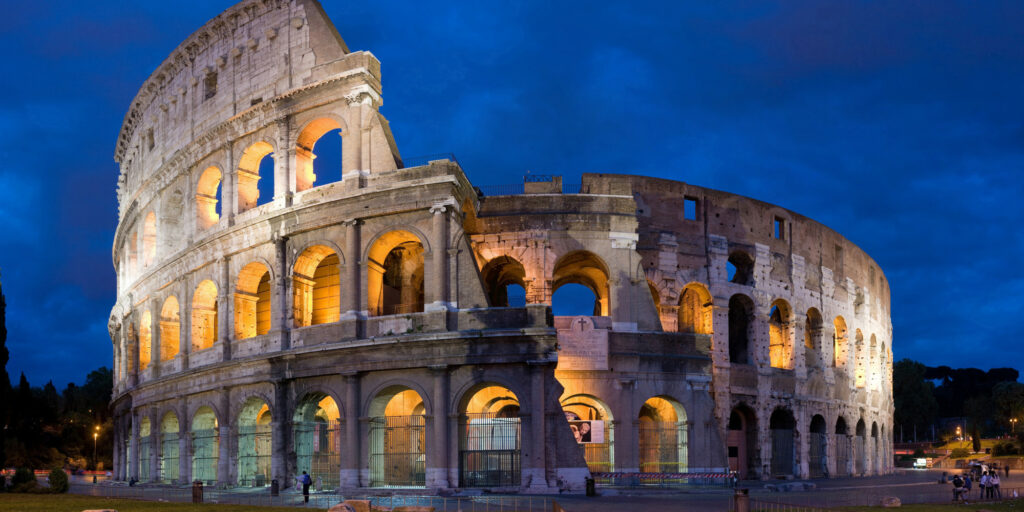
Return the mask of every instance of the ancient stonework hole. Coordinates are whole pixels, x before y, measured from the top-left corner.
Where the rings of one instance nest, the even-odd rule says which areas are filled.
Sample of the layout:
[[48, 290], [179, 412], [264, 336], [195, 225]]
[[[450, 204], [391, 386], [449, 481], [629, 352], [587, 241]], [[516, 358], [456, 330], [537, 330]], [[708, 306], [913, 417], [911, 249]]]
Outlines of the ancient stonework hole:
[[684, 198], [684, 220], [698, 220], [698, 199], [694, 197], [686, 196]]
[[727, 264], [727, 277], [730, 282], [745, 285], [753, 285], [753, 278], [754, 260], [750, 255], [742, 251], [733, 251], [729, 256]]
[[804, 329], [805, 345], [805, 364], [807, 368], [816, 368], [822, 366], [822, 350], [823, 320], [819, 311], [815, 308], [811, 308], [807, 311]]
[[729, 303], [729, 361], [736, 364], [752, 364], [754, 361], [750, 354], [751, 329], [754, 307], [752, 300], [744, 295], [738, 294], [731, 297]]
[[508, 256], [500, 256], [488, 262], [480, 272], [488, 292], [491, 306], [496, 307], [521, 307], [525, 305], [526, 297], [525, 267], [518, 261]]
[[203, 82], [204, 88], [203, 95], [204, 101], [213, 98], [217, 92], [217, 82], [218, 78], [216, 72], [210, 71], [205, 75]]

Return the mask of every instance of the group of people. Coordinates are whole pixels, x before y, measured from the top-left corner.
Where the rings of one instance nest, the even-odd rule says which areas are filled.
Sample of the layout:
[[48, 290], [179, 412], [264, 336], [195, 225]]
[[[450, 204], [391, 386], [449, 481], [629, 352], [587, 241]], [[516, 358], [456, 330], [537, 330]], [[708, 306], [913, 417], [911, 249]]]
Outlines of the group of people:
[[[1002, 499], [1000, 488], [1000, 479], [998, 470], [992, 469], [990, 470], [980, 470], [974, 473], [974, 479], [977, 483], [979, 492], [978, 497], [980, 500], [989, 499]], [[953, 479], [953, 501], [966, 501], [971, 493], [973, 483], [971, 473], [966, 473], [963, 475], [956, 475]], [[1007, 478], [1009, 475], [1009, 466], [1005, 468]]]

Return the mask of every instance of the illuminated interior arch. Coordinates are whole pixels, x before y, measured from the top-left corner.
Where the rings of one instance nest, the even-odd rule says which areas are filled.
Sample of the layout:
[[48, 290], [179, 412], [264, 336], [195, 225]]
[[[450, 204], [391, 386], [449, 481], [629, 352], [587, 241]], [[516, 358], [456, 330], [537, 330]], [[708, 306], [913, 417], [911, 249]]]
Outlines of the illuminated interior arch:
[[769, 348], [770, 364], [772, 368], [793, 369], [793, 343], [791, 330], [792, 326], [792, 311], [788, 303], [782, 299], [777, 299], [772, 303], [769, 318]]
[[392, 486], [415, 486], [420, 487], [425, 485], [425, 456], [426, 450], [425, 427], [425, 407], [422, 397], [414, 390], [401, 386], [392, 386], [383, 390], [371, 401], [369, 409], [370, 422], [369, 435], [369, 478], [371, 487]]
[[259, 262], [253, 262], [248, 264], [240, 271], [236, 285], [234, 318], [235, 332], [235, 339], [245, 339], [269, 333], [271, 325], [271, 292], [270, 273], [266, 266]]
[[316, 186], [323, 185], [330, 182], [318, 177], [314, 170], [314, 161], [317, 157], [314, 146], [325, 136], [336, 136], [340, 139], [343, 134], [341, 124], [336, 120], [329, 118], [318, 118], [304, 127], [298, 138], [296, 148], [296, 190], [300, 192]]
[[149, 310], [145, 310], [141, 317], [139, 332], [139, 371], [147, 369], [151, 361], [152, 347], [152, 315]]
[[459, 487], [503, 487], [518, 486], [521, 479], [521, 440], [520, 403], [515, 394], [504, 386], [493, 384], [481, 384], [463, 400], [460, 410], [462, 416], [459, 433]]
[[669, 397], [652, 397], [642, 405], [639, 415], [639, 453], [640, 471], [650, 473], [685, 473], [688, 466], [686, 411], [679, 402]]
[[846, 366], [848, 358], [849, 347], [848, 332], [847, 326], [845, 320], [842, 316], [837, 316], [834, 320], [834, 338], [833, 336], [834, 348], [833, 367], [842, 368]]
[[599, 257], [589, 251], [574, 251], [561, 257], [555, 264], [552, 279], [552, 294], [556, 293], [561, 286], [568, 284], [579, 284], [589, 289], [596, 296], [592, 316], [610, 316], [610, 293], [608, 279], [609, 273], [605, 264]]
[[150, 482], [153, 476], [150, 473], [150, 461], [154, 449], [153, 444], [152, 425], [149, 417], [144, 415], [139, 424], [139, 480], [142, 482]]
[[[614, 418], [610, 409], [605, 402], [595, 396], [587, 394], [576, 394], [562, 397], [560, 401], [562, 409], [571, 425], [575, 422], [591, 422], [598, 421], [602, 422], [603, 432], [603, 442], [596, 442], [592, 437], [589, 443], [580, 443], [586, 461], [591, 472], [613, 472], [615, 467], [614, 432]], [[581, 435], [577, 426], [573, 435]]]
[[212, 347], [217, 338], [218, 328], [218, 314], [216, 301], [218, 292], [217, 287], [211, 280], [204, 280], [197, 287], [193, 297], [192, 306], [191, 329], [192, 351], [204, 350]]
[[154, 212], [150, 210], [145, 217], [143, 228], [143, 266], [148, 267], [152, 265], [155, 259], [157, 234], [156, 231], [156, 216]]
[[685, 286], [680, 297], [678, 316], [679, 332], [690, 332], [698, 334], [712, 334], [712, 310], [713, 306], [711, 294], [703, 285], [696, 283], [691, 283]]
[[207, 485], [213, 485], [217, 483], [217, 470], [219, 459], [220, 446], [219, 425], [218, 419], [214, 410], [208, 406], [201, 406], [194, 415], [191, 426], [192, 446], [192, 479], [201, 481]]
[[296, 260], [293, 271], [293, 313], [296, 326], [301, 327], [337, 322], [340, 318], [340, 260], [335, 250], [323, 245], [315, 245], [304, 250]]
[[180, 345], [180, 312], [178, 300], [173, 296], [169, 296], [164, 302], [161, 309], [160, 322], [160, 361], [169, 361], [176, 357], [179, 351]]
[[525, 280], [526, 276], [524, 265], [510, 256], [499, 256], [489, 261], [483, 268], [481, 273], [492, 307], [498, 307], [521, 306], [517, 303], [513, 305], [512, 300], [520, 298], [517, 292], [521, 292], [522, 305], [525, 305], [526, 284]]
[[294, 445], [298, 472], [307, 471], [314, 481], [320, 480], [325, 489], [336, 489], [339, 485], [341, 463], [340, 410], [333, 398], [323, 393], [309, 393], [300, 400], [293, 417]]
[[395, 230], [384, 234], [375, 241], [368, 252], [368, 305], [370, 314], [374, 316], [422, 312], [424, 304], [424, 245], [417, 236], [407, 230]]
[[867, 353], [864, 341], [864, 337], [860, 329], [855, 329], [855, 336], [854, 348], [855, 366], [854, 372], [855, 386], [858, 388], [864, 388], [867, 380]]
[[[259, 141], [249, 146], [243, 153], [239, 163], [237, 172], [238, 178], [238, 213], [243, 212], [270, 201], [274, 197], [262, 197], [258, 187], [261, 180], [267, 180], [271, 185], [271, 191], [274, 177], [272, 170], [267, 169], [267, 165], [263, 163], [264, 158], [273, 158], [274, 147], [266, 141]], [[261, 174], [261, 168], [268, 170]]]
[[214, 166], [210, 166], [203, 171], [197, 184], [195, 199], [196, 203], [197, 226], [200, 230], [209, 228], [217, 223], [220, 219], [221, 209], [220, 199], [221, 195], [222, 173], [220, 169]]
[[272, 422], [272, 414], [269, 407], [265, 401], [258, 397], [250, 397], [243, 405], [238, 417], [238, 447], [237, 451], [238, 477], [238, 485], [246, 487], [260, 487], [270, 485]]
[[179, 460], [180, 456], [179, 439], [179, 422], [177, 416], [174, 412], [167, 412], [161, 421], [160, 434], [160, 478], [163, 483], [176, 483], [179, 478]]

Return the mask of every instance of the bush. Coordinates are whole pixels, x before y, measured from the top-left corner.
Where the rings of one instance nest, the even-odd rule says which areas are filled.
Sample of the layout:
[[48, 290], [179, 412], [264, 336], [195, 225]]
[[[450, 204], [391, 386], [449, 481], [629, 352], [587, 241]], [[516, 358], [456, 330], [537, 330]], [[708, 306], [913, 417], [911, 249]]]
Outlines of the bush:
[[54, 493], [66, 493], [69, 488], [68, 475], [60, 468], [53, 468], [49, 474], [49, 481], [50, 491]]
[[971, 452], [965, 448], [956, 448], [951, 451], [950, 458], [966, 458], [971, 456]]
[[23, 484], [36, 481], [36, 479], [33, 471], [27, 468], [21, 467], [23, 468], [17, 468], [11, 482], [12, 487], [16, 487]]
[[997, 456], [1014, 455], [1018, 453], [1018, 448], [1014, 443], [1010, 442], [1006, 442], [1004, 443], [1000, 443], [994, 446], [992, 450], [993, 455]]
[[925, 455], [925, 451], [921, 448], [916, 448], [913, 453], [913, 457], [924, 457]]

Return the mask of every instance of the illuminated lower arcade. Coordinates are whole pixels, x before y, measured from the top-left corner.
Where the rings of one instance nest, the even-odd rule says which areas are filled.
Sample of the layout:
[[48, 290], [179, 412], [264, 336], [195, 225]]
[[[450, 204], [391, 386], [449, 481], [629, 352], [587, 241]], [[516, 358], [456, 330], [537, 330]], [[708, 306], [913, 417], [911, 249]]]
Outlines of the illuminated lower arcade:
[[536, 177], [498, 194], [475, 188], [454, 158], [436, 158], [417, 166], [403, 161], [381, 108], [380, 63], [368, 52], [350, 52], [315, 0], [249, 0], [227, 10], [187, 39], [149, 78], [133, 101], [117, 144], [119, 219], [113, 251], [119, 291], [109, 324], [114, 350], [115, 478], [184, 485], [196, 480], [223, 487], [289, 486], [306, 470], [322, 489], [414, 488], [578, 492], [591, 475], [640, 472], [662, 474], [738, 472], [743, 479], [881, 474], [891, 472], [891, 331], [888, 284], [879, 267], [859, 248], [821, 224], [774, 205], [689, 184], [639, 176], [586, 174], [577, 186], [562, 185], [560, 177]]

